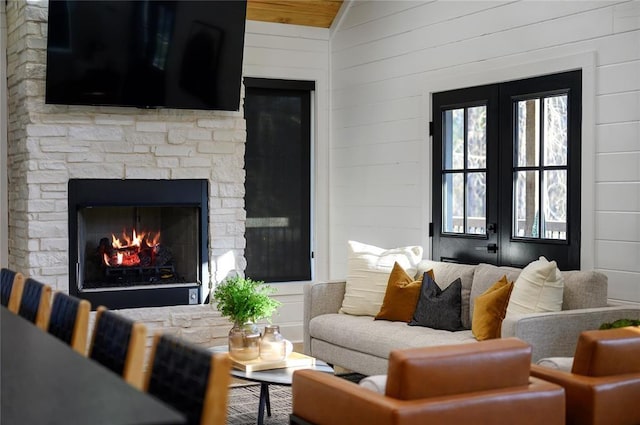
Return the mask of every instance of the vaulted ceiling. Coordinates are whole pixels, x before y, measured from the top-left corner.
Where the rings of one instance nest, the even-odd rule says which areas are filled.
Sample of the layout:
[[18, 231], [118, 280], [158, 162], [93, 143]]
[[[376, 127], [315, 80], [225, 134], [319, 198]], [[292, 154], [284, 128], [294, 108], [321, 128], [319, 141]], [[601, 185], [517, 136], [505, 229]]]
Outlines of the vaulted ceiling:
[[342, 4], [344, 0], [248, 0], [247, 5], [247, 19], [252, 20], [326, 28], [329, 28]]

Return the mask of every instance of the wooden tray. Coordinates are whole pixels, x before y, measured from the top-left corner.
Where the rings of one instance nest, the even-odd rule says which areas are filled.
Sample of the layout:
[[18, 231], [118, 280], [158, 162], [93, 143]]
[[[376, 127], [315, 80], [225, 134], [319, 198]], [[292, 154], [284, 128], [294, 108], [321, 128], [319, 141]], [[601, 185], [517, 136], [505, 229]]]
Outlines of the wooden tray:
[[301, 353], [293, 352], [286, 358], [287, 359], [274, 361], [266, 361], [259, 359], [261, 358], [246, 361], [236, 360], [231, 358], [233, 368], [245, 371], [246, 372], [252, 372], [264, 370], [306, 366], [314, 366], [316, 359]]

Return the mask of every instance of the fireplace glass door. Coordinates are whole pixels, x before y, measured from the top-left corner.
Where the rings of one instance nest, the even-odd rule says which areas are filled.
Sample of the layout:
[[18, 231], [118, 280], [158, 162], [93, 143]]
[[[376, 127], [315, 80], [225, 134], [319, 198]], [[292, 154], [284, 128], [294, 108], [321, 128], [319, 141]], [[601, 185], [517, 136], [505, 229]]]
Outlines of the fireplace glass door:
[[194, 207], [163, 207], [91, 207], [80, 209], [78, 217], [78, 222], [81, 276], [79, 289], [83, 290], [132, 287], [150, 285], [174, 285], [199, 283], [199, 210]]
[[89, 300], [93, 306], [104, 305], [111, 309], [196, 304], [203, 301], [204, 286], [208, 286], [209, 279], [207, 258], [208, 240], [208, 184], [207, 180], [73, 179], [69, 181], [69, 294]]

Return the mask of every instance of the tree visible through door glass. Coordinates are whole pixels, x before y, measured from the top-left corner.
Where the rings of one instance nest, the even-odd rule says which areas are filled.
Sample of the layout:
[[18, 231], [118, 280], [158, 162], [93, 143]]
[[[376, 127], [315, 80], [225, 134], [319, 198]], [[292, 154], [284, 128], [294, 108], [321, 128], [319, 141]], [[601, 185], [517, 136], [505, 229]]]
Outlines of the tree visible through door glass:
[[[515, 142], [514, 195], [513, 233], [515, 237], [566, 240], [567, 234], [567, 149], [568, 145], [567, 126], [567, 94], [519, 100], [515, 102], [516, 122]], [[544, 163], [540, 163], [540, 157], [544, 158]]]
[[443, 131], [444, 135], [443, 156], [443, 218], [442, 223], [444, 233], [479, 234], [484, 235], [486, 231], [486, 176], [487, 154], [486, 105], [445, 110], [443, 114]]

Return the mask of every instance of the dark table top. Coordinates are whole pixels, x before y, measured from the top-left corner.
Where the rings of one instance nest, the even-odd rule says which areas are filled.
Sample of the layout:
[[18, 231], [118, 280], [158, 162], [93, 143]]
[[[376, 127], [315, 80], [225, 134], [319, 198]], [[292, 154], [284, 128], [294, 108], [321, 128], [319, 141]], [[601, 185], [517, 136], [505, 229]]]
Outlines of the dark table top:
[[182, 414], [151, 396], [132, 387], [120, 377], [97, 363], [80, 355], [61, 341], [35, 327], [32, 323], [10, 312], [4, 307], [0, 307], [1, 330], [0, 335], [1, 354], [0, 387], [0, 420], [3, 425], [58, 424], [71, 425], [125, 425], [160, 425], [183, 424], [187, 421]]

